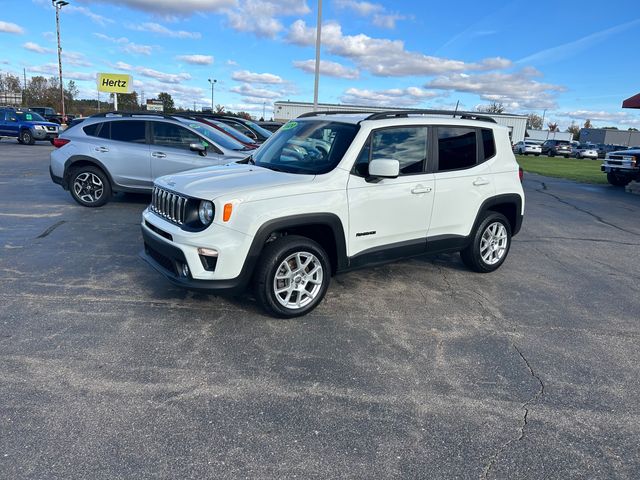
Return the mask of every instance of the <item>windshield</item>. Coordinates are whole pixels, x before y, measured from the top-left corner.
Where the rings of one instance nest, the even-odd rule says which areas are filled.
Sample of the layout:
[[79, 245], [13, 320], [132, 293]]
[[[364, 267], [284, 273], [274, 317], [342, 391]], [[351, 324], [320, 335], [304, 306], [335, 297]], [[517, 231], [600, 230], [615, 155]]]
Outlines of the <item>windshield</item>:
[[33, 112], [16, 112], [16, 115], [20, 121], [39, 121], [46, 122], [46, 120], [41, 116], [37, 113]]
[[257, 132], [265, 138], [269, 138], [274, 133], [270, 131], [265, 129], [257, 124], [251, 121], [245, 119], [241, 119], [240, 121], [251, 128], [252, 129]]
[[269, 138], [253, 156], [256, 165], [274, 170], [302, 174], [320, 174], [329, 172], [339, 163], [359, 129], [358, 125], [318, 120], [313, 121], [290, 121]]
[[247, 148], [244, 145], [225, 134], [203, 123], [196, 121], [188, 121], [180, 120], [184, 123], [197, 132], [216, 143], [217, 145], [230, 150], [244, 150]]
[[255, 140], [252, 139], [241, 132], [230, 126], [222, 122], [217, 121], [209, 119], [206, 120], [211, 123], [233, 137], [241, 142], [246, 143], [254, 144]]

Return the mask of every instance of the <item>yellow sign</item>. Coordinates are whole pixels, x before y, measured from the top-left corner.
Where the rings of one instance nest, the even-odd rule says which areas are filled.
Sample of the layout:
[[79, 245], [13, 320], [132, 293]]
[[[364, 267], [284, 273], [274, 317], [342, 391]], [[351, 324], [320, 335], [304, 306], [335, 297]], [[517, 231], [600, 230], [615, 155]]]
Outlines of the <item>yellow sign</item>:
[[130, 93], [132, 90], [132, 79], [131, 75], [110, 73], [98, 73], [97, 80], [97, 86], [99, 91], [117, 93]]

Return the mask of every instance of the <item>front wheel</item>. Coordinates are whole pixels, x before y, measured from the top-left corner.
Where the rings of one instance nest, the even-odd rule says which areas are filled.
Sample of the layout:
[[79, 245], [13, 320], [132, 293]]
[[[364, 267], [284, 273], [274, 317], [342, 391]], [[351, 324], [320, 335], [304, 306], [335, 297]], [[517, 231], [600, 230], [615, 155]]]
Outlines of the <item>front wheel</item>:
[[307, 314], [315, 308], [323, 298], [328, 288], [330, 281], [331, 269], [328, 256], [322, 247], [314, 241], [305, 237], [293, 235], [288, 235], [267, 244], [261, 256], [255, 275], [255, 283], [257, 298], [262, 307], [269, 313], [277, 317], [290, 318]]
[[19, 139], [20, 139], [22, 144], [33, 145], [35, 142], [33, 136], [29, 130], [23, 130], [21, 131]]
[[505, 216], [496, 212], [489, 212], [480, 223], [472, 236], [471, 243], [464, 249], [460, 253], [463, 262], [466, 266], [475, 271], [481, 273], [486, 273], [491, 272], [500, 267], [507, 257], [510, 248], [511, 240], [511, 228], [509, 223]]
[[611, 185], [618, 186], [625, 186], [630, 183], [631, 179], [625, 176], [616, 174], [617, 173], [609, 172], [607, 174], [607, 180]]
[[105, 173], [99, 168], [92, 166], [85, 166], [75, 169], [71, 174], [69, 184], [72, 197], [82, 206], [91, 207], [100, 207], [107, 203], [111, 195], [111, 187], [108, 179]]

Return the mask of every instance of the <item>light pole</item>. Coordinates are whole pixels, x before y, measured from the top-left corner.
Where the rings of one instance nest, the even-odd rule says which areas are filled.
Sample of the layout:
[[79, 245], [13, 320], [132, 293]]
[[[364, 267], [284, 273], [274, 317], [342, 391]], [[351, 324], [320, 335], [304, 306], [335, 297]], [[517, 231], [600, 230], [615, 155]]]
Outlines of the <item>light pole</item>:
[[313, 112], [317, 111], [318, 105], [318, 90], [319, 80], [320, 58], [321, 36], [322, 7], [322, 0], [318, 0], [318, 11], [317, 24], [316, 47], [315, 69], [314, 92], [314, 97]]
[[208, 80], [211, 85], [211, 112], [214, 113], [214, 87], [218, 80], [214, 79], [213, 80], [209, 78]]
[[60, 37], [60, 32], [59, 13], [62, 8], [63, 7], [69, 4], [69, 2], [62, 0], [52, 0], [52, 4], [56, 11], [56, 25], [57, 37], [58, 53], [59, 75], [60, 85], [61, 105], [63, 121], [65, 120], [65, 107], [64, 92], [62, 72], [62, 62], [61, 55], [62, 51]]
[[263, 101], [263, 116], [262, 114], [263, 121], [266, 121], [265, 114], [266, 104], [267, 103]]

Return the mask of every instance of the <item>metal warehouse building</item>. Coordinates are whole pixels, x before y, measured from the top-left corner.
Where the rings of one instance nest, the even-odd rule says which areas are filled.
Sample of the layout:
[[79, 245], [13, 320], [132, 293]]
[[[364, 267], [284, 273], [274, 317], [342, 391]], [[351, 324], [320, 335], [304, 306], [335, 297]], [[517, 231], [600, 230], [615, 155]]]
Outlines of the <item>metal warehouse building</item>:
[[582, 128], [580, 131], [580, 143], [607, 144], [614, 145], [635, 146], [640, 145], [640, 132], [636, 131], [631, 131], [607, 129]]
[[[498, 124], [503, 125], [509, 128], [511, 138], [513, 143], [524, 140], [525, 136], [527, 120], [527, 116], [523, 115], [483, 113], [482, 114], [493, 118]], [[274, 121], [287, 121], [298, 117], [299, 115], [313, 111], [313, 104], [306, 102], [278, 101], [274, 103]], [[400, 108], [391, 108], [372, 106], [337, 104], [324, 104], [318, 104], [318, 111], [344, 111], [367, 112], [378, 112], [400, 110], [418, 110], [420, 109]]]

